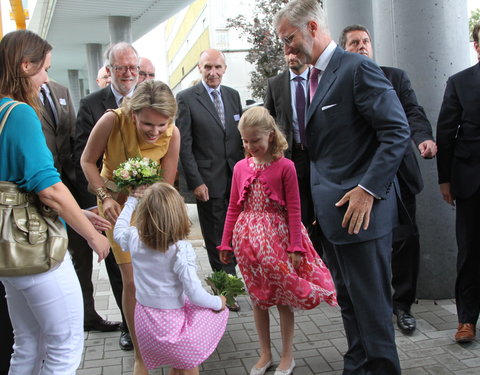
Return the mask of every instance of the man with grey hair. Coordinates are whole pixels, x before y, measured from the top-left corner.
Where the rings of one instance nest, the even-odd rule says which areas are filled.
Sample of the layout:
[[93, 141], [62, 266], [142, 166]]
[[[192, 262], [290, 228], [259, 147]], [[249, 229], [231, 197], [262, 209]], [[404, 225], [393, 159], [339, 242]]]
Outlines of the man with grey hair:
[[[392, 271], [393, 301], [393, 311], [397, 319], [397, 325], [404, 334], [410, 334], [416, 329], [416, 321], [411, 311], [411, 307], [415, 300], [419, 267], [420, 245], [418, 229], [415, 222], [416, 210], [416, 195], [423, 190], [423, 183], [420, 169], [412, 145], [410, 145], [407, 150], [397, 173], [402, 200], [412, 220], [411, 224], [396, 229], [393, 233]], [[437, 149], [433, 136], [431, 126], [422, 107], [418, 103], [409, 79], [405, 71], [397, 68], [381, 66], [382, 71], [393, 86], [405, 111], [410, 127], [412, 141], [416, 144], [422, 158], [432, 158], [436, 155]], [[344, 28], [339, 39], [339, 43], [346, 51], [361, 54], [373, 59], [373, 51], [371, 37], [367, 27], [360, 25], [351, 25]]]
[[334, 279], [349, 347], [344, 357], [344, 374], [375, 374], [380, 375], [401, 374], [392, 323], [391, 278], [391, 254], [392, 232], [398, 221], [397, 202], [399, 198], [395, 176], [409, 141], [408, 123], [396, 93], [380, 69], [372, 60], [359, 55], [345, 52], [330, 37], [324, 12], [317, 0], [292, 0], [275, 17], [276, 32], [283, 42], [285, 55], [292, 53], [312, 65], [309, 82], [309, 105], [306, 116], [306, 141], [310, 159], [312, 196], [314, 201], [316, 217], [325, 238], [331, 244], [323, 249]]
[[[111, 84], [104, 88], [90, 94], [81, 100], [77, 116], [75, 128], [74, 153], [74, 158], [76, 173], [76, 182], [78, 190], [78, 204], [85, 209], [96, 209], [96, 197], [87, 190], [88, 184], [80, 165], [80, 159], [91, 131], [93, 127], [106, 110], [118, 108], [123, 98], [131, 96], [137, 83], [139, 68], [139, 61], [138, 54], [132, 45], [125, 42], [120, 42], [110, 47], [106, 54], [108, 63], [106, 69], [111, 78]], [[111, 252], [105, 260], [106, 267], [115, 299], [122, 314], [121, 334], [119, 343], [122, 350], [132, 350], [133, 347], [123, 313], [122, 304], [122, 294], [123, 286], [119, 269]], [[78, 255], [77, 263], [74, 256], [74, 264], [79, 277], [92, 278], [92, 251], [85, 251]], [[96, 329], [97, 325], [91, 322], [85, 321], [85, 328]], [[97, 165], [101, 166], [101, 159]]]

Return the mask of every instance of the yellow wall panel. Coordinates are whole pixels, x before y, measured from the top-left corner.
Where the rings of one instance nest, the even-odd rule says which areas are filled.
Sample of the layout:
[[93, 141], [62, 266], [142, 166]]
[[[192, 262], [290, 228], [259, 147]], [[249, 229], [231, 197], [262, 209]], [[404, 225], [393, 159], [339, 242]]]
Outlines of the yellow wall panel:
[[193, 27], [202, 13], [207, 4], [207, 0], [197, 0], [191, 5], [189, 7], [184, 17], [172, 43], [167, 52], [168, 62], [171, 62], [178, 51], [187, 38]]
[[209, 28], [207, 28], [198, 39], [172, 74], [170, 75], [169, 82], [170, 87], [173, 88], [180, 83], [184, 76], [188, 74], [191, 70], [195, 68], [198, 63], [198, 59], [201, 52], [206, 49], [210, 48]]

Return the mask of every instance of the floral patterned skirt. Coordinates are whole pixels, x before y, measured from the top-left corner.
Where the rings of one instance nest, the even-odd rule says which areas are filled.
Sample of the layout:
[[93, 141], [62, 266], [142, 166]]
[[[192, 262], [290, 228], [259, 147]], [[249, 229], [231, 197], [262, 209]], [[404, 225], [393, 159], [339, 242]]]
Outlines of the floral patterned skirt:
[[253, 304], [263, 309], [276, 305], [286, 305], [296, 309], [302, 309], [307, 310], [316, 307], [322, 300], [332, 305], [336, 305], [336, 295], [333, 281], [329, 271], [315, 250], [302, 224], [302, 244], [305, 251], [299, 268], [295, 270], [288, 256], [289, 234], [286, 212], [273, 209], [261, 210], [255, 209], [249, 210], [247, 202], [247, 209], [241, 212], [234, 229], [232, 244], [236, 258]]

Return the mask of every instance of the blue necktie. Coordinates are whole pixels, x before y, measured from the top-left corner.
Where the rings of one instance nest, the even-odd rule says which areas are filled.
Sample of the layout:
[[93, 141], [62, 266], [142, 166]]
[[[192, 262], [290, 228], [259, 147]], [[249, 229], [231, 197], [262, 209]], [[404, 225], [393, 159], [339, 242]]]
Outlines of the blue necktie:
[[296, 92], [295, 96], [296, 100], [296, 104], [297, 122], [299, 130], [300, 140], [303, 145], [306, 145], [305, 132], [305, 110], [306, 106], [305, 93], [302, 83], [304, 78], [300, 76], [296, 76], [294, 79], [297, 85], [296, 88]]

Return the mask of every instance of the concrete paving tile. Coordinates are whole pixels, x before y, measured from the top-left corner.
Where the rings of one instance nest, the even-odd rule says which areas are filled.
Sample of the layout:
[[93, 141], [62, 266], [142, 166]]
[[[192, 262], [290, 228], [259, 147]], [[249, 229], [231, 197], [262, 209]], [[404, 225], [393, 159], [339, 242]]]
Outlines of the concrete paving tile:
[[[305, 358], [304, 361], [313, 372], [315, 374], [333, 370], [331, 366], [329, 366], [328, 361], [322, 356], [324, 355], [317, 355], [317, 356]], [[296, 374], [296, 369], [295, 372]]]
[[463, 370], [455, 371], [454, 374], [457, 375], [476, 375], [480, 374], [480, 367], [478, 367], [476, 368], [467, 369]]
[[459, 370], [464, 369], [469, 366], [467, 366], [461, 361], [459, 359], [448, 353], [446, 353], [436, 357], [437, 360], [444, 366], [449, 370]]
[[405, 360], [400, 360], [401, 368], [404, 370], [413, 368], [422, 367], [433, 365], [437, 365], [439, 363], [433, 358], [429, 357], [426, 357], [422, 358], [416, 358]]
[[336, 348], [332, 347], [328, 347], [324, 348], [319, 348], [318, 351], [327, 362], [333, 362], [343, 360], [343, 354], [339, 352]]
[[451, 375], [455, 373], [439, 365], [433, 365], [435, 366], [430, 366], [425, 369], [429, 375]]
[[90, 346], [85, 348], [84, 355], [84, 361], [95, 360], [104, 358], [104, 354], [103, 345], [99, 346]]
[[122, 366], [120, 365], [116, 366], [111, 366], [103, 367], [103, 370], [102, 375], [116, 375], [120, 374], [122, 370]]
[[443, 349], [438, 347], [439, 348], [432, 348], [420, 349], [405, 351], [406, 354], [411, 358], [435, 357], [439, 355], [446, 353]]
[[402, 375], [428, 375], [428, 372], [424, 369], [420, 367], [416, 368], [407, 369], [402, 371]]

